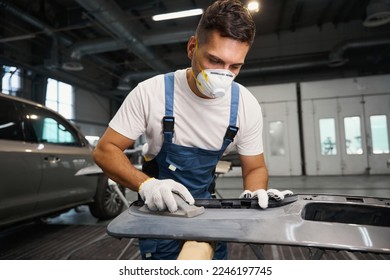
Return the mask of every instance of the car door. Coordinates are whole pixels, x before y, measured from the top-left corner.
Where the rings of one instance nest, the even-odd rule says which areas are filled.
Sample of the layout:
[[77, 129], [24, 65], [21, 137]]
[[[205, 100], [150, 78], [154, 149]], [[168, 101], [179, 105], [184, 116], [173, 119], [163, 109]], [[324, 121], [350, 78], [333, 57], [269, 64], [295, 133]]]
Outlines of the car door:
[[35, 136], [37, 142], [41, 147], [40, 152], [42, 160], [42, 181], [39, 191], [39, 200], [37, 206], [37, 211], [44, 211], [50, 209], [62, 208], [68, 205], [70, 206], [91, 201], [96, 189], [96, 178], [85, 176], [75, 176], [75, 173], [82, 168], [93, 164], [91, 152], [86, 140], [84, 141], [80, 136], [77, 130], [67, 121], [59, 115], [43, 107], [26, 105], [24, 109], [25, 114], [29, 128]]
[[38, 192], [42, 176], [42, 165], [41, 158], [39, 153], [40, 145], [36, 143], [30, 143], [25, 141], [25, 135], [23, 129], [25, 125], [21, 113], [18, 109], [16, 101], [4, 97], [0, 97], [0, 226], [12, 222], [27, 218], [33, 215], [33, 211], [38, 200]]

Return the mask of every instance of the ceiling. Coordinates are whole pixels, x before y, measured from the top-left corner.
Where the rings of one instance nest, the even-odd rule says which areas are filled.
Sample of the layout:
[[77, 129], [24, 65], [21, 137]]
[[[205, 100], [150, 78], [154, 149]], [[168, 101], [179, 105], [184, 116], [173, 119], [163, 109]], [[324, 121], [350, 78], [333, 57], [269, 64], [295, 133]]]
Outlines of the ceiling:
[[[187, 67], [191, 64], [186, 55], [186, 45], [189, 38], [194, 32], [200, 16], [159, 22], [154, 22], [151, 17], [156, 14], [196, 8], [205, 8], [213, 2], [205, 0], [173, 0], [169, 1], [147, 0], [0, 0], [0, 63], [25, 69], [26, 76], [37, 74], [54, 78], [115, 99], [121, 99], [139, 82], [156, 74]], [[390, 23], [386, 23], [390, 17], [390, 0], [261, 0], [261, 11], [253, 15], [256, 25], [256, 38], [237, 81], [245, 85], [258, 85], [390, 73]], [[364, 24], [367, 17], [374, 14], [374, 21], [369, 21], [370, 28]]]

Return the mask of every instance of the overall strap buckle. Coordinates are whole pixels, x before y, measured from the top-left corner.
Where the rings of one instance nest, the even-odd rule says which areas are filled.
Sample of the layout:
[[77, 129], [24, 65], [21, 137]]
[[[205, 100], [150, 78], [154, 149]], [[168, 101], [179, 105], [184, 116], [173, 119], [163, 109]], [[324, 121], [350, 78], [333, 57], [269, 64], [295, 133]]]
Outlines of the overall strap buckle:
[[233, 140], [237, 133], [239, 129], [238, 127], [230, 125], [227, 129], [226, 133], [225, 134], [224, 139], [226, 139], [232, 141], [233, 141]]
[[173, 134], [174, 128], [174, 117], [172, 116], [164, 116], [163, 119], [163, 131], [164, 133], [168, 132], [172, 132]]

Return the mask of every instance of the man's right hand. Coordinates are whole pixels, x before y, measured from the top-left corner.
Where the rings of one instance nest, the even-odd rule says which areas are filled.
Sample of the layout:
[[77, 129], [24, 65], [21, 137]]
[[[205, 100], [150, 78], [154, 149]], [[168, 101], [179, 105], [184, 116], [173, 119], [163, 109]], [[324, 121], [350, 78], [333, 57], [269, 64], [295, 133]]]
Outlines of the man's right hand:
[[166, 179], [160, 180], [153, 178], [149, 178], [141, 184], [138, 191], [141, 197], [144, 201], [147, 207], [152, 211], [163, 211], [167, 209], [171, 212], [177, 211], [178, 207], [173, 195], [175, 193], [181, 196], [185, 201], [191, 205], [195, 204], [195, 201], [191, 194], [185, 186], [175, 181], [170, 179]]

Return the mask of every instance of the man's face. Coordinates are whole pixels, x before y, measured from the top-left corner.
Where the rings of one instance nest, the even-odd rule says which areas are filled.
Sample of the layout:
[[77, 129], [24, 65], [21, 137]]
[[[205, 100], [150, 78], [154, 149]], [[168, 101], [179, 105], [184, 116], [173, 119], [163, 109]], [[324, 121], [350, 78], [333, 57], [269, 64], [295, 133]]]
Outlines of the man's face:
[[217, 31], [216, 31], [211, 34], [206, 42], [202, 43], [198, 43], [198, 47], [196, 49], [197, 40], [195, 37], [191, 37], [188, 43], [187, 48], [188, 57], [191, 59], [191, 65], [196, 77], [201, 70], [202, 69], [225, 69], [229, 70], [237, 76], [244, 62], [250, 47], [248, 44], [226, 37], [221, 37]]

